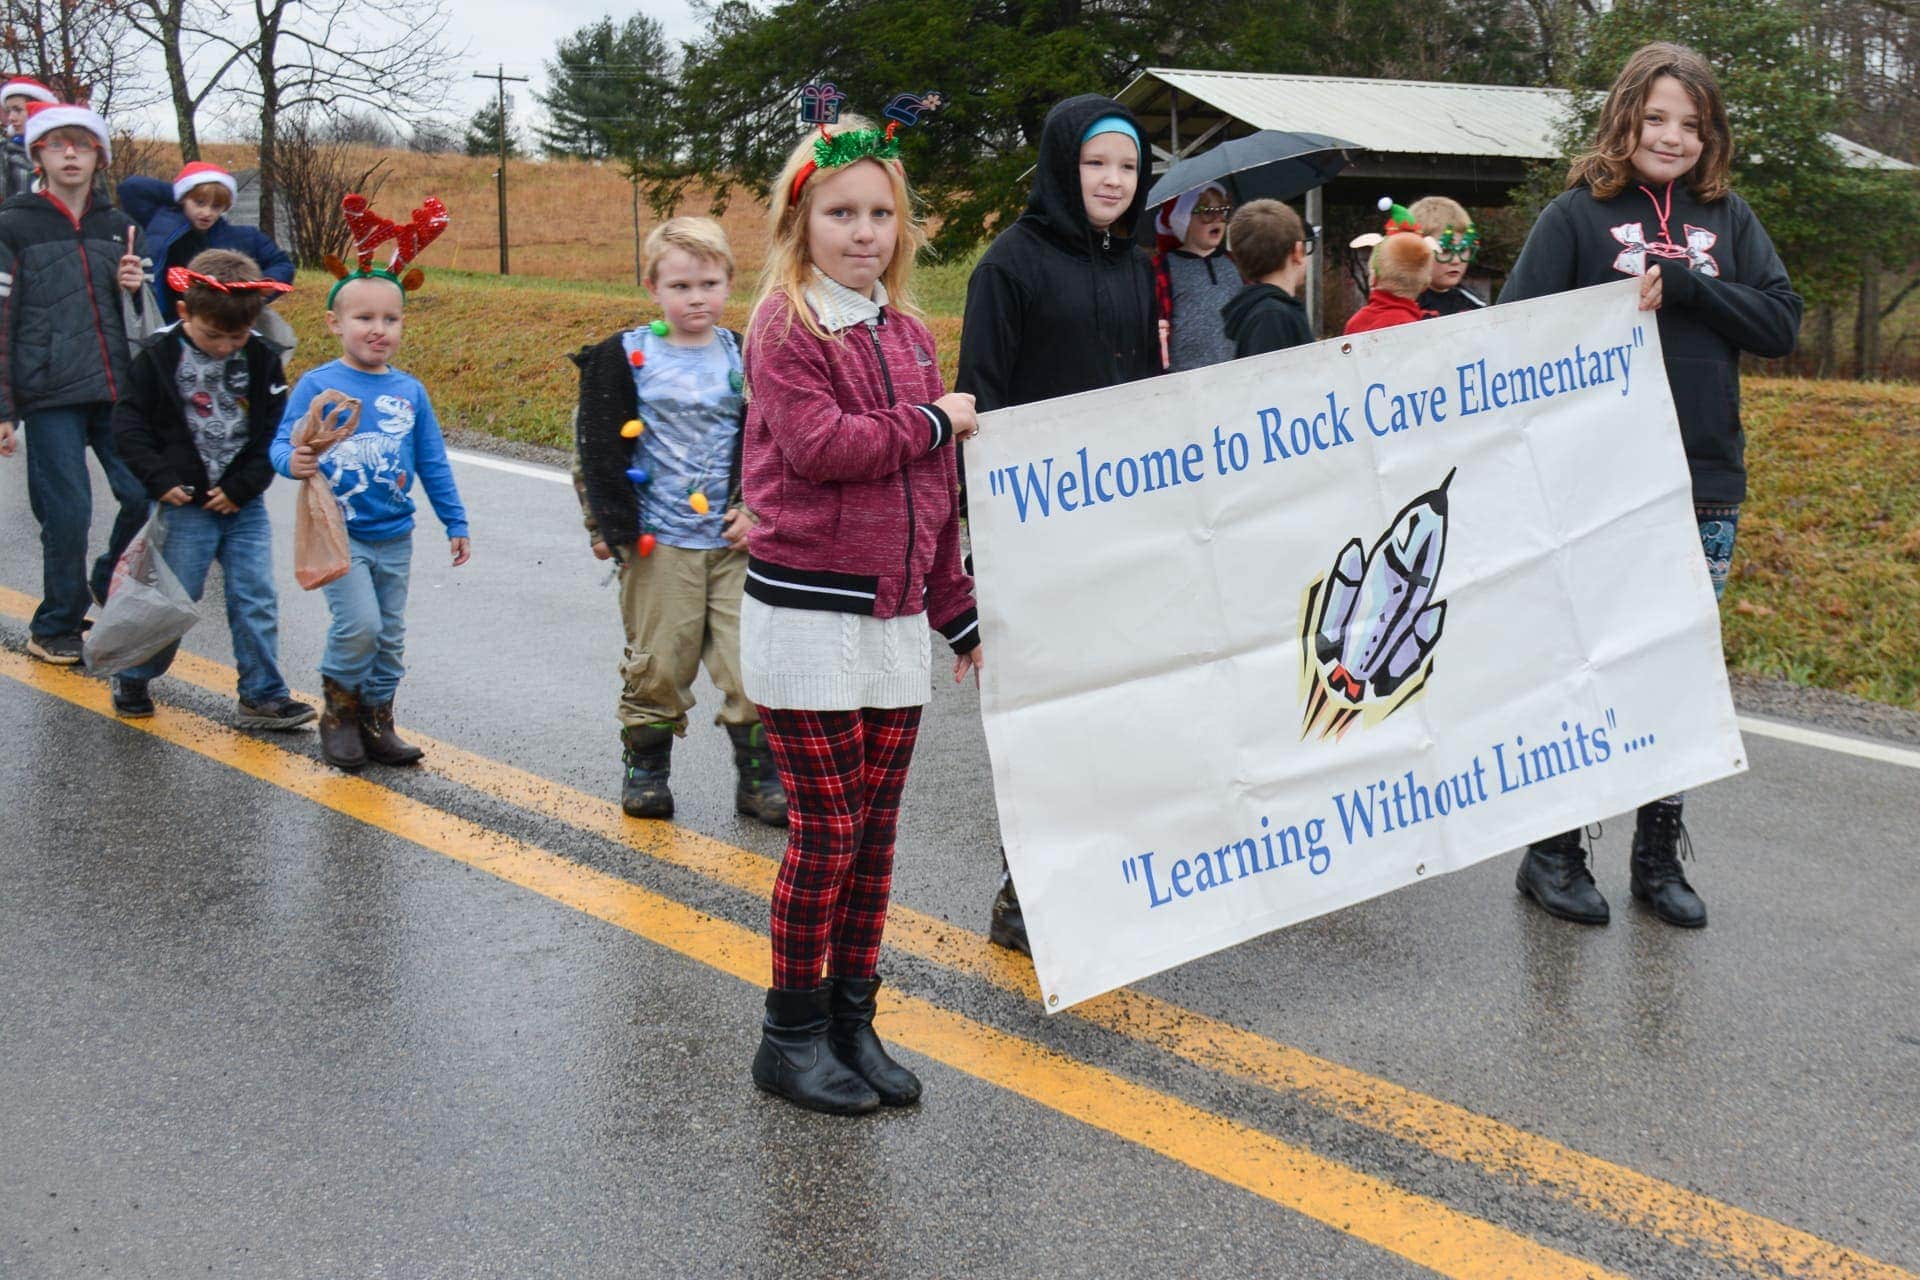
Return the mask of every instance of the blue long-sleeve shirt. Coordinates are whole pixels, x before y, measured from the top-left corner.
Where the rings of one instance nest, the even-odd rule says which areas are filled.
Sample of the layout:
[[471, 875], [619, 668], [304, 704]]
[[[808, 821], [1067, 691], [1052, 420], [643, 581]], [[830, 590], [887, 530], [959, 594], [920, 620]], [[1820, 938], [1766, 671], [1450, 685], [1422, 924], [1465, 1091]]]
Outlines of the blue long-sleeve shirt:
[[292, 431], [306, 416], [313, 399], [327, 389], [337, 390], [362, 402], [358, 432], [321, 455], [320, 466], [342, 508], [349, 537], [366, 542], [388, 541], [412, 531], [416, 506], [408, 495], [417, 476], [449, 538], [470, 536], [467, 517], [452, 471], [441, 430], [425, 389], [418, 379], [398, 369], [372, 375], [336, 360], [304, 374], [288, 399], [286, 411], [270, 450], [274, 469], [291, 478]]

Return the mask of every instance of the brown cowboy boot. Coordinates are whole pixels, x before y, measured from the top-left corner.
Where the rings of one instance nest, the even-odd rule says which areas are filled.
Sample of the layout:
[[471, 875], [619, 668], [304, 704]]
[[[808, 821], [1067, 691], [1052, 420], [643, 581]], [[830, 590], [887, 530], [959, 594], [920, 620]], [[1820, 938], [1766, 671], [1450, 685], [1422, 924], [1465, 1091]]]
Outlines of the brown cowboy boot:
[[392, 766], [406, 766], [415, 764], [423, 758], [423, 750], [404, 741], [395, 732], [393, 702], [378, 704], [361, 702], [357, 719], [359, 734], [366, 757], [377, 763]]
[[327, 763], [346, 771], [357, 771], [367, 763], [367, 756], [358, 725], [360, 705], [357, 691], [348, 690], [329, 677], [323, 677], [324, 709], [319, 721], [318, 733], [323, 757]]

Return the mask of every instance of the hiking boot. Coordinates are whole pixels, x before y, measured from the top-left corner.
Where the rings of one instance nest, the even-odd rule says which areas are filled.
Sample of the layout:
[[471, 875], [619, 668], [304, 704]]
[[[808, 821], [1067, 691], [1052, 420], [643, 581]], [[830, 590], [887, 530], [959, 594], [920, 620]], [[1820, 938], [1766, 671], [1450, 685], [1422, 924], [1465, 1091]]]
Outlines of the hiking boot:
[[1682, 819], [1682, 804], [1663, 800], [1639, 808], [1631, 856], [1630, 890], [1634, 899], [1649, 906], [1660, 920], [1681, 928], [1701, 928], [1707, 924], [1707, 908], [1681, 872], [1680, 859], [1692, 855], [1691, 841]]
[[1031, 956], [1031, 951], [1017, 890], [1005, 865], [1004, 850], [1002, 850], [1003, 872], [1000, 884], [992, 904], [989, 935], [989, 940], [992, 944]]
[[234, 725], [239, 728], [283, 731], [302, 726], [314, 720], [318, 713], [308, 704], [292, 699], [290, 695], [282, 694], [277, 697], [265, 699], [258, 703], [250, 703], [243, 699], [238, 699]]
[[1517, 889], [1550, 915], [1580, 924], [1606, 925], [1610, 918], [1609, 906], [1597, 887], [1588, 867], [1588, 850], [1582, 845], [1582, 831], [1573, 830], [1530, 845], [1518, 871]]
[[871, 1113], [881, 1105], [881, 1098], [866, 1081], [838, 1057], [829, 1043], [829, 989], [824, 986], [813, 990], [769, 989], [766, 997], [763, 1036], [751, 1066], [754, 1085], [809, 1110], [841, 1116]]
[[726, 725], [732, 743], [738, 778], [736, 793], [736, 811], [771, 826], [784, 828], [788, 823], [788, 802], [775, 768], [762, 725], [757, 723], [750, 725]]
[[879, 978], [859, 979], [837, 977], [829, 979], [830, 1019], [827, 1041], [835, 1056], [859, 1075], [878, 1096], [883, 1106], [898, 1107], [917, 1103], [923, 1088], [915, 1074], [891, 1058], [873, 1028]]
[[54, 665], [67, 666], [77, 665], [81, 660], [83, 651], [82, 637], [77, 633], [49, 637], [29, 636], [26, 646], [27, 653], [41, 661]]
[[358, 723], [360, 705], [357, 691], [346, 689], [330, 677], [323, 677], [324, 707], [319, 722], [318, 731], [322, 755], [326, 762], [343, 770], [356, 771], [365, 766], [367, 758]]
[[628, 727], [622, 730], [624, 772], [621, 799], [623, 811], [633, 817], [667, 819], [674, 815], [674, 801], [668, 786], [671, 752], [675, 736], [672, 727], [654, 724]]
[[357, 724], [365, 756], [374, 762], [391, 766], [408, 766], [418, 763], [424, 756], [423, 750], [404, 741], [395, 733], [393, 703], [389, 701], [377, 704], [361, 702], [358, 709]]
[[111, 699], [114, 712], [119, 718], [136, 719], [152, 717], [155, 713], [155, 707], [148, 692], [148, 680], [116, 676], [111, 680]]

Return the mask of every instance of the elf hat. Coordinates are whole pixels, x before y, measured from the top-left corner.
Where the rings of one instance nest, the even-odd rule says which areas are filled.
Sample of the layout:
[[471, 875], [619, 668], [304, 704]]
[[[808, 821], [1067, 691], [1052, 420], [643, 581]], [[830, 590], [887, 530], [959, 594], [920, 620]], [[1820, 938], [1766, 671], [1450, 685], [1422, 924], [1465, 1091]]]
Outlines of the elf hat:
[[231, 173], [219, 166], [208, 162], [196, 161], [185, 165], [179, 172], [173, 182], [174, 197], [177, 202], [196, 187], [210, 184], [224, 187], [231, 198], [237, 198], [237, 184]]
[[35, 102], [29, 106], [24, 136], [26, 149], [31, 154], [46, 134], [64, 127], [84, 128], [97, 139], [103, 155], [103, 163], [111, 163], [110, 135], [105, 120], [85, 105]]
[[0, 101], [15, 97], [24, 97], [33, 101], [51, 104], [57, 103], [58, 97], [48, 86], [37, 80], [21, 74], [7, 80], [0, 88]]

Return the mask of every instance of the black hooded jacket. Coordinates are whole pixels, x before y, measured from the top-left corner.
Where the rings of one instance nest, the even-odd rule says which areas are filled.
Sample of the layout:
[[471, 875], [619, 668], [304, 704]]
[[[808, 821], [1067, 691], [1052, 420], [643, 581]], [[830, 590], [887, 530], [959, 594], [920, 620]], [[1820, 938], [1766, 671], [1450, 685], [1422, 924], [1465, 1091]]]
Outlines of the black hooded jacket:
[[1095, 231], [1086, 217], [1080, 186], [1079, 156], [1083, 132], [1102, 116], [1117, 116], [1140, 128], [1131, 111], [1109, 98], [1088, 93], [1059, 102], [1046, 116], [1028, 209], [986, 250], [969, 281], [955, 390], [973, 394], [982, 412], [1109, 386], [1159, 373], [1151, 258], [1131, 237], [1141, 225], [1150, 176], [1143, 162], [1133, 203], [1106, 233]]
[[1619, 280], [1660, 264], [1663, 298], [1657, 320], [1664, 359], [1698, 504], [1739, 503], [1745, 496], [1744, 436], [1740, 415], [1739, 360], [1743, 352], [1769, 358], [1788, 356], [1796, 344], [1803, 306], [1769, 237], [1746, 202], [1733, 193], [1709, 204], [1700, 203], [1682, 181], [1656, 192], [1634, 184], [1612, 199], [1599, 201], [1585, 185], [1566, 191], [1547, 205], [1536, 222], [1499, 298], [1502, 303]]

